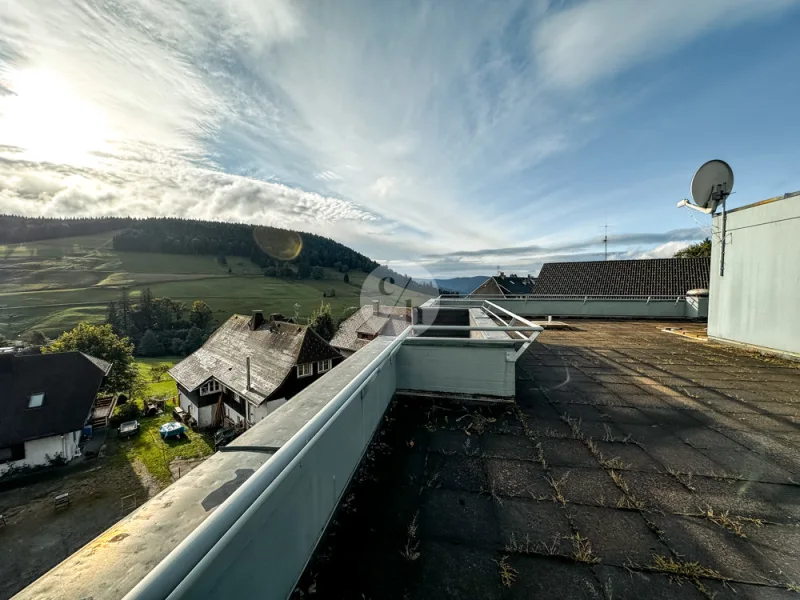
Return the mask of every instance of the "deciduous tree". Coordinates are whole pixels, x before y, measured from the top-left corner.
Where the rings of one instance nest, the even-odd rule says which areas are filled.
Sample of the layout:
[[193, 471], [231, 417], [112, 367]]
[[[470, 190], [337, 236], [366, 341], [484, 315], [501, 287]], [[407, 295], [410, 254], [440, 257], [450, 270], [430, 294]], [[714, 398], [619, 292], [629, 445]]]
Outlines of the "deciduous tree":
[[133, 347], [128, 338], [121, 338], [114, 333], [110, 325], [95, 326], [85, 322], [81, 322], [73, 329], [64, 333], [49, 345], [42, 348], [42, 353], [49, 353], [78, 351], [103, 360], [112, 363], [112, 367], [101, 389], [109, 393], [129, 392], [133, 384], [137, 373], [134, 363]]

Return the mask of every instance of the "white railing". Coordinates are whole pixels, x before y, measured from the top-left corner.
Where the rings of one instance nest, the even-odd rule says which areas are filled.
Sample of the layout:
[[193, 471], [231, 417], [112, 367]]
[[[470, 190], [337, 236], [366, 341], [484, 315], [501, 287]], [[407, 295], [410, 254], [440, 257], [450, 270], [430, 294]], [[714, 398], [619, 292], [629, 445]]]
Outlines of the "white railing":
[[[513, 357], [514, 361], [544, 329], [498, 306], [487, 303], [496, 310], [524, 324], [516, 326], [484, 326], [411, 325], [384, 349], [202, 523], [126, 595], [125, 599], [152, 600], [170, 598], [194, 598], [199, 594], [211, 598], [218, 589], [222, 578], [233, 578], [233, 574], [220, 566], [231, 562], [256, 529], [263, 530], [265, 514], [278, 512], [274, 505], [286, 500], [286, 486], [298, 486], [296, 473], [302, 472], [304, 460], [313, 465], [319, 458], [311, 455], [317, 443], [330, 444], [330, 437], [323, 443], [326, 433], [334, 427], [345, 430], [354, 412], [362, 416], [366, 409], [352, 410], [353, 403], [364, 400], [363, 393], [411, 337], [428, 330], [460, 332], [467, 331], [487, 331], [526, 332], [525, 342]], [[326, 519], [316, 527], [321, 535], [352, 472], [338, 482], [320, 484], [328, 487], [333, 495], [324, 494], [330, 504]], [[415, 338], [416, 342], [437, 345], [479, 345], [492, 340], [467, 340], [463, 338]], [[280, 583], [276, 578], [265, 584], [274, 588], [264, 590], [263, 597], [281, 597], [287, 589], [288, 576], [292, 568], [287, 568]], [[344, 455], [336, 465], [340, 472], [347, 471], [350, 459]], [[359, 428], [376, 427], [380, 418], [378, 414], [377, 422], [360, 422]], [[338, 430], [333, 434], [343, 441], [348, 437]], [[306, 561], [317, 542], [313, 539]], [[360, 454], [352, 466], [353, 472], [360, 460]], [[291, 586], [302, 573], [301, 568], [296, 574]], [[509, 337], [508, 345], [520, 344]], [[341, 424], [336, 423], [344, 415], [349, 415]], [[360, 452], [366, 451], [370, 435]], [[273, 532], [276, 545], [281, 536]], [[318, 516], [321, 508], [318, 503], [314, 516]], [[296, 505], [294, 511], [307, 510]], [[316, 477], [325, 477], [325, 473], [318, 473]], [[291, 524], [291, 517], [284, 522]], [[295, 533], [294, 538], [303, 537]]]

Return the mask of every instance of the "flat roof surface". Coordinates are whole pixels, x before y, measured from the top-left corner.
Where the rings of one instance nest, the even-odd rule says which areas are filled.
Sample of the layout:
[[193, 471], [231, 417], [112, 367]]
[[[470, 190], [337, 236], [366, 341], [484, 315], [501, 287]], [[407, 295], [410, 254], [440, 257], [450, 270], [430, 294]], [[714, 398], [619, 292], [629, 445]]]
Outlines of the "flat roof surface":
[[517, 364], [517, 403], [514, 407], [487, 409], [414, 398], [395, 401], [296, 591], [295, 597], [374, 599], [459, 598], [615, 598], [797, 598], [800, 582], [800, 370], [793, 364], [661, 332], [660, 328], [687, 324], [647, 322], [573, 321], [570, 330], [545, 331]]

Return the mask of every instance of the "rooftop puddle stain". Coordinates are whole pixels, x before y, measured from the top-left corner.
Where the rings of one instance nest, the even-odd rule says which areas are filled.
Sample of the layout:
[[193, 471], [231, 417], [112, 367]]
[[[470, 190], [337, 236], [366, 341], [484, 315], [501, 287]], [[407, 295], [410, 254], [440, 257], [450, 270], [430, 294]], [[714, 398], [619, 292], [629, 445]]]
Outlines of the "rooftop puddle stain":
[[225, 483], [207, 495], [200, 503], [207, 512], [215, 508], [220, 505], [238, 489], [255, 471], [252, 469], [237, 469], [235, 472], [235, 478]]

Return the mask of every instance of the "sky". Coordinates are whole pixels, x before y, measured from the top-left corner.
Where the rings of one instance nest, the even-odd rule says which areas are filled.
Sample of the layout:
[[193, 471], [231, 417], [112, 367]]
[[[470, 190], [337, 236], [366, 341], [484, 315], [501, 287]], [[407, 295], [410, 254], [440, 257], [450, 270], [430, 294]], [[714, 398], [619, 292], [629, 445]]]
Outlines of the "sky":
[[800, 189], [799, 110], [800, 0], [495, 0], [491, 1], [257, 0], [5, 0], [0, 3], [0, 213], [53, 216], [166, 215], [273, 225], [326, 235], [399, 270], [413, 264], [436, 276], [537, 272], [543, 261], [601, 259], [606, 224], [611, 258], [665, 257], [706, 236], [711, 218], [675, 205], [688, 195], [692, 174], [707, 159], [724, 159], [732, 165], [737, 181], [728, 205], [739, 206]]

